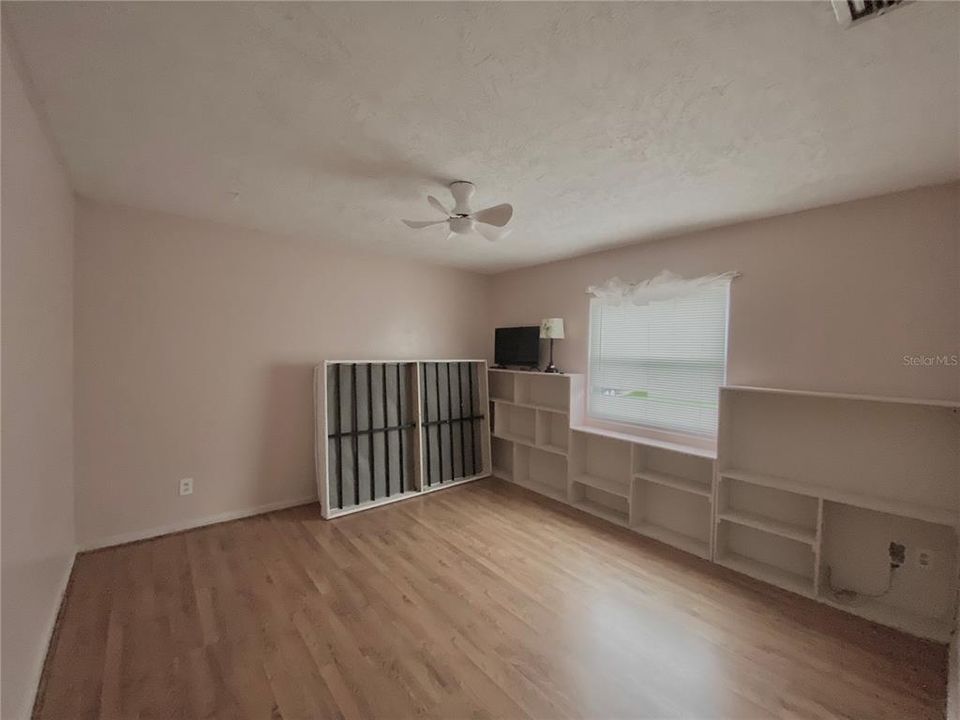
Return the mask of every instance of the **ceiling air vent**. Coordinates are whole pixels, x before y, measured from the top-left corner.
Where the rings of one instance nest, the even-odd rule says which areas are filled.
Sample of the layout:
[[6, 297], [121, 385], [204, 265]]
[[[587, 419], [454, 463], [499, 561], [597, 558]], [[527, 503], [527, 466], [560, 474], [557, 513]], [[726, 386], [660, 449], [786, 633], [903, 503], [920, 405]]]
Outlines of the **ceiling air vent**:
[[914, 0], [832, 0], [833, 8], [838, 21], [843, 27], [849, 27], [860, 23], [873, 17], [879, 16], [896, 7], [908, 4]]

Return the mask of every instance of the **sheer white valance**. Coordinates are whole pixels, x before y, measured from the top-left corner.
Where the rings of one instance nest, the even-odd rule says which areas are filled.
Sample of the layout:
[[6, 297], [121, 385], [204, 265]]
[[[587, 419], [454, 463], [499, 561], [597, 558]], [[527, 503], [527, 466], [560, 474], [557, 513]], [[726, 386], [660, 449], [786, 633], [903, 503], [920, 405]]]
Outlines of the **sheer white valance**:
[[661, 301], [687, 295], [694, 292], [728, 284], [741, 273], [733, 271], [708, 275], [697, 278], [685, 279], [665, 269], [654, 277], [637, 283], [629, 283], [616, 276], [599, 285], [588, 287], [587, 292], [606, 305], [617, 306], [627, 303], [640, 306], [655, 301]]

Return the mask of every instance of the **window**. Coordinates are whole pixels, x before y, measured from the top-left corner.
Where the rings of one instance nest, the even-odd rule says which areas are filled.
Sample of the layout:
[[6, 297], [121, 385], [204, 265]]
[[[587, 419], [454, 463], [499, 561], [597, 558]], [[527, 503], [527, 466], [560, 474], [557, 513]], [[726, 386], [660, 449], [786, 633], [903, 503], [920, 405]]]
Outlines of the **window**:
[[639, 305], [628, 302], [616, 306], [593, 297], [590, 309], [590, 351], [588, 413], [593, 418], [697, 435], [716, 436], [719, 388], [724, 383], [726, 366], [726, 333], [729, 283], [721, 283], [691, 291], [672, 298]]

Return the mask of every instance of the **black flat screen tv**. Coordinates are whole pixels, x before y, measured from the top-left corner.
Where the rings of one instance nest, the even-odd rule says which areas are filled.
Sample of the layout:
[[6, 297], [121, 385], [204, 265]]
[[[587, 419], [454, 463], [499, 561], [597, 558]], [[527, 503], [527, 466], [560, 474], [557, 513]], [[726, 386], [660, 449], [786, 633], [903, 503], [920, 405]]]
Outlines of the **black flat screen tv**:
[[533, 368], [539, 366], [539, 326], [523, 326], [519, 327], [513, 327], [495, 328], [495, 365], [504, 367], [515, 366]]

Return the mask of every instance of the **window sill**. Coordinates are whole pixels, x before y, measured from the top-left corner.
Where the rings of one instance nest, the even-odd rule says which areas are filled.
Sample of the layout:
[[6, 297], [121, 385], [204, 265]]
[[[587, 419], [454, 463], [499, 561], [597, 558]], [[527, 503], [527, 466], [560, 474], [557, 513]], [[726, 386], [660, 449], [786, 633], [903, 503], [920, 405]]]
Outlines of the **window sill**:
[[635, 444], [667, 450], [684, 454], [715, 460], [717, 456], [716, 439], [665, 433], [661, 434], [646, 428], [632, 428], [625, 426], [616, 427], [609, 423], [600, 424], [594, 420], [595, 424], [587, 424], [571, 425], [571, 430], [625, 441]]

